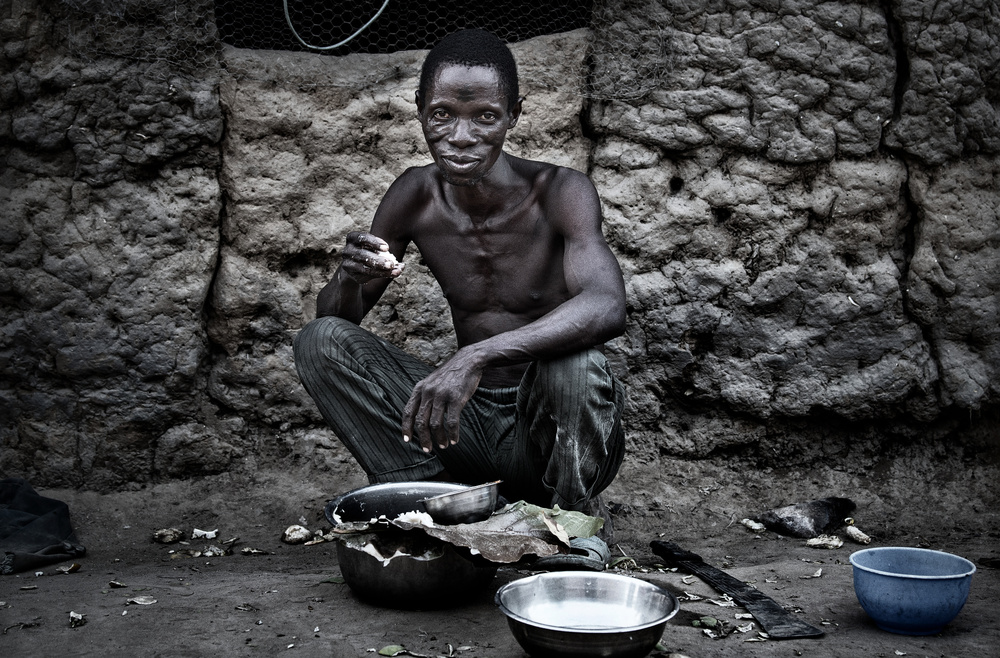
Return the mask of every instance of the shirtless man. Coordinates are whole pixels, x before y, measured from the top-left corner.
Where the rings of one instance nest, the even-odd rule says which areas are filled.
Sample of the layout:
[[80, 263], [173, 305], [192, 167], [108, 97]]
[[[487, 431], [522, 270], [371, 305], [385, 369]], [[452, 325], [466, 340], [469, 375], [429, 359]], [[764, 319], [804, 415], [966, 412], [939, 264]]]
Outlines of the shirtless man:
[[[317, 319], [306, 326], [296, 339], [295, 360], [303, 383], [332, 427], [374, 482], [440, 479], [475, 484], [502, 479], [501, 492], [509, 499], [594, 513], [594, 498], [615, 478], [625, 449], [621, 421], [624, 396], [599, 347], [622, 333], [626, 322], [623, 275], [601, 232], [601, 209], [595, 188], [581, 172], [516, 157], [503, 151], [506, 132], [517, 124], [522, 108], [514, 60], [505, 45], [488, 32], [469, 30], [450, 35], [431, 51], [424, 64], [415, 106], [434, 164], [406, 170], [389, 188], [375, 214], [370, 231], [348, 234], [341, 265], [317, 298]], [[435, 369], [357, 326], [404, 268], [397, 262], [414, 242], [450, 304], [459, 351]]]

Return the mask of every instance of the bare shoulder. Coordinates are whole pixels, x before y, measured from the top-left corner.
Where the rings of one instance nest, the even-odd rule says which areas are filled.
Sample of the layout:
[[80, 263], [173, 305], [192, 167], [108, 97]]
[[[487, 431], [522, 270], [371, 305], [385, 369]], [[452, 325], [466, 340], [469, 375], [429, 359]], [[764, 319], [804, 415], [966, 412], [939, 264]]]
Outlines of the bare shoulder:
[[551, 224], [561, 229], [590, 228], [599, 227], [601, 222], [601, 213], [599, 197], [595, 187], [587, 175], [579, 171], [566, 167], [543, 162], [522, 160], [519, 164], [526, 176], [531, 178], [539, 202], [544, 208]]
[[391, 241], [391, 238], [408, 239], [405, 235], [412, 225], [413, 216], [432, 202], [433, 165], [420, 167], [410, 167], [397, 177], [385, 193], [376, 211], [372, 226], [372, 233]]
[[404, 197], [408, 200], [418, 199], [429, 194], [431, 185], [434, 178], [434, 164], [429, 165], [410, 167], [397, 177], [386, 192], [384, 199], [392, 200], [398, 197]]
[[522, 176], [534, 180], [536, 185], [540, 184], [548, 187], [549, 191], [556, 192], [566, 187], [581, 186], [593, 189], [593, 185], [588, 177], [580, 171], [567, 167], [542, 161], [530, 160], [509, 156], [513, 166]]
[[597, 191], [589, 177], [577, 170], [562, 166], [550, 165], [553, 169], [552, 178], [552, 193], [555, 198], [575, 198], [581, 194], [585, 194], [589, 200], [597, 201]]

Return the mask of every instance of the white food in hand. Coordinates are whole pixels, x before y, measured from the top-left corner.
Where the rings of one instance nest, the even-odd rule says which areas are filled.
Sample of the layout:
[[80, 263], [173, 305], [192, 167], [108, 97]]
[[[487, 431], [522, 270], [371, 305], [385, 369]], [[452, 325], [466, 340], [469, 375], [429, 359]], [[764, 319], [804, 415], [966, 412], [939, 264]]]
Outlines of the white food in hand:
[[404, 268], [405, 264], [397, 260], [393, 253], [385, 250], [384, 252], [379, 252], [379, 255], [382, 259], [385, 266], [391, 269], [398, 269], [402, 270]]

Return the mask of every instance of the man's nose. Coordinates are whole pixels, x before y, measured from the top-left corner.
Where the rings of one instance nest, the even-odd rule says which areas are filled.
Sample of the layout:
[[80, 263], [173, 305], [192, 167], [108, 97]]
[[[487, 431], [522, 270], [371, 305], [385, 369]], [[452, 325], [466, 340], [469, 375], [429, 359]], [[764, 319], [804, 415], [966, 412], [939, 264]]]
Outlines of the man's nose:
[[448, 142], [456, 146], [466, 146], [474, 144], [478, 139], [471, 121], [467, 120], [459, 120], [454, 123], [453, 128], [448, 137]]

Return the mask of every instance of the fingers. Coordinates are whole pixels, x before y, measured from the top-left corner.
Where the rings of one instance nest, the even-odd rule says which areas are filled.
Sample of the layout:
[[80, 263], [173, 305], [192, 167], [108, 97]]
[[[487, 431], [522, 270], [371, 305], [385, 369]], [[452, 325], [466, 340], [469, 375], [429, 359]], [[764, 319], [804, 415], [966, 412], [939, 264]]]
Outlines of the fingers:
[[365, 282], [377, 278], [395, 278], [402, 274], [404, 267], [389, 250], [387, 243], [383, 240], [369, 233], [361, 232], [351, 232], [347, 238], [347, 242], [343, 251], [343, 269], [354, 278], [360, 282]]
[[415, 389], [402, 412], [402, 426], [403, 440], [407, 442], [416, 441], [425, 453], [430, 453], [433, 449], [433, 443], [427, 427], [426, 414], [419, 390]]
[[347, 244], [356, 246], [361, 249], [374, 252], [385, 251], [389, 250], [388, 244], [380, 238], [370, 233], [361, 231], [354, 231], [347, 234]]
[[404, 264], [397, 261], [391, 253], [387, 252], [383, 255], [363, 250], [359, 250], [352, 252], [345, 250], [344, 255], [343, 265], [351, 274], [371, 278], [387, 277], [394, 278], [399, 276], [404, 268]]
[[418, 385], [402, 411], [402, 430], [404, 442], [417, 441], [425, 453], [430, 453], [435, 447], [442, 450], [458, 443], [459, 439], [461, 404], [457, 404], [447, 396], [439, 398], [422, 391]]
[[456, 445], [459, 441], [460, 415], [463, 406], [455, 405], [450, 405], [445, 416], [445, 421], [442, 429], [444, 433], [444, 437], [449, 445]]

